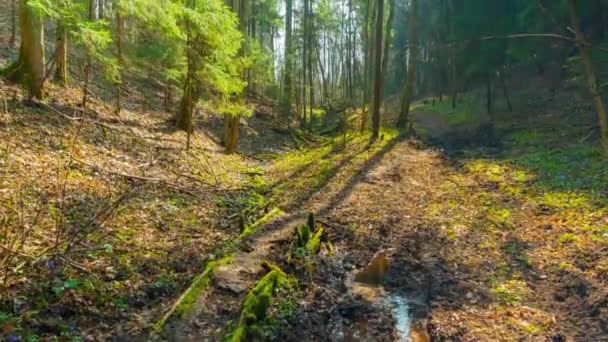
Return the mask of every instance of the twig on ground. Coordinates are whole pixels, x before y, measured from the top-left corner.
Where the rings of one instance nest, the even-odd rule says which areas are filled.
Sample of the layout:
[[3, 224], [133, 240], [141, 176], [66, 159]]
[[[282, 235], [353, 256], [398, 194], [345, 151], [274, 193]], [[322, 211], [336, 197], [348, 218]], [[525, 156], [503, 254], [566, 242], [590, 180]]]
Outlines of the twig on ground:
[[74, 161], [89, 167], [99, 172], [110, 174], [122, 177], [128, 179], [132, 180], [148, 182], [157, 184], [161, 184], [179, 191], [181, 191], [192, 196], [196, 196], [197, 195], [190, 190], [178, 184], [167, 179], [148, 177], [135, 175], [104, 169], [98, 166], [84, 161], [79, 159], [74, 158]]

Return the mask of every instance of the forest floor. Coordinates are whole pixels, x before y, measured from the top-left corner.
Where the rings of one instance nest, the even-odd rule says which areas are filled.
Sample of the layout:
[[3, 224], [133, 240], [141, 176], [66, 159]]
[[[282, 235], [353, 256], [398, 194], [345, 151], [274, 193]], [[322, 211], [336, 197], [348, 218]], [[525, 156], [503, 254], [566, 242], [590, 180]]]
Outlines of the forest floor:
[[[167, 113], [138, 107], [136, 101], [118, 117], [97, 98], [85, 113], [78, 107], [79, 91], [55, 89], [46, 103], [23, 103], [18, 88], [4, 86], [9, 112], [3, 114], [0, 135], [3, 142], [2, 204], [4, 247], [16, 250], [3, 265], [3, 296], [0, 319], [3, 337], [107, 340], [112, 337], [121, 339], [218, 340], [238, 333], [247, 294], [266, 274], [261, 261], [271, 261], [285, 272], [293, 285], [279, 290], [262, 326], [265, 334], [277, 340], [392, 341], [414, 335], [422, 342], [427, 334], [435, 340], [480, 341], [605, 341], [608, 333], [608, 213], [607, 206], [608, 162], [594, 146], [593, 112], [568, 89], [559, 94], [562, 104], [549, 95], [523, 91], [515, 96], [516, 112], [500, 111], [496, 124], [496, 141], [486, 146], [476, 144], [478, 114], [457, 113], [444, 105], [420, 104], [414, 115], [419, 131], [433, 143], [446, 144], [447, 150], [399, 136], [397, 131], [384, 130], [381, 140], [369, 145], [369, 134], [328, 137], [281, 129], [271, 103], [258, 98], [255, 117], [243, 122], [242, 142], [237, 155], [225, 156], [217, 142], [222, 120], [203, 112], [190, 152], [185, 150], [185, 134], [171, 128]], [[307, 212], [316, 212], [315, 229], [324, 228], [320, 253], [303, 253], [295, 247], [294, 227], [306, 221]], [[174, 311], [159, 334], [152, 329], [185, 291], [192, 297]], [[461, 108], [475, 108], [475, 96], [471, 96]], [[201, 286], [191, 293], [186, 290], [202, 278]], [[335, 112], [323, 119], [335, 123]]]
[[[175, 129], [161, 103], [162, 91], [147, 83], [144, 93], [128, 87], [124, 112], [115, 116], [108, 102], [94, 96], [87, 111], [80, 108], [80, 90], [51, 88], [48, 100], [36, 103], [24, 101], [20, 89], [6, 85], [0, 87], [0, 284], [0, 339], [25, 340], [216, 340], [240, 334], [244, 304], [268, 271], [260, 263], [268, 260], [286, 272], [284, 286], [277, 289], [267, 319], [258, 323], [267, 337], [282, 341], [364, 341], [425, 340], [425, 336], [444, 341], [608, 341], [608, 161], [596, 147], [594, 111], [580, 89], [561, 89], [554, 95], [533, 82], [513, 95], [514, 113], [498, 103], [495, 131], [488, 133], [479, 94], [466, 94], [455, 110], [446, 103], [418, 103], [413, 117], [422, 140], [406, 139], [393, 130], [384, 130], [381, 139], [370, 145], [368, 134], [320, 135], [339, 122], [339, 114], [319, 111], [315, 134], [284, 129], [271, 101], [256, 97], [254, 117], [243, 121], [238, 154], [227, 156], [219, 145], [221, 119], [212, 113], [200, 112], [190, 151], [185, 149], [186, 134]], [[316, 214], [314, 229], [324, 228], [318, 252], [297, 245], [293, 230], [305, 221], [309, 211]], [[15, 56], [14, 50], [0, 50], [0, 64]], [[94, 84], [93, 93], [104, 94], [104, 86]], [[168, 313], [172, 313], [161, 329], [154, 330]], [[6, 36], [0, 36], [0, 46], [6, 46]]]

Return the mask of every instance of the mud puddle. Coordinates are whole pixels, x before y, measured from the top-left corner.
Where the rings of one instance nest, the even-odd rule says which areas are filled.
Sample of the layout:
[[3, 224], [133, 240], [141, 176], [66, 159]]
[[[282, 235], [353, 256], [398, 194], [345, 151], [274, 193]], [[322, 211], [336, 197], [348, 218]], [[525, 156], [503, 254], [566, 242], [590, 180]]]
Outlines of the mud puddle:
[[[346, 281], [346, 285], [351, 296], [362, 300], [368, 306], [384, 311], [389, 311], [394, 321], [393, 340], [405, 342], [426, 342], [431, 341], [426, 326], [426, 317], [420, 317], [419, 313], [424, 305], [416, 298], [411, 298], [404, 294], [388, 291], [383, 286], [390, 264], [390, 260], [386, 252], [380, 252], [371, 260], [365, 268], [353, 271]], [[366, 315], [362, 315], [354, 320], [353, 324], [344, 328], [344, 331], [340, 334], [344, 341], [374, 341], [368, 333], [374, 323], [369, 321]]]

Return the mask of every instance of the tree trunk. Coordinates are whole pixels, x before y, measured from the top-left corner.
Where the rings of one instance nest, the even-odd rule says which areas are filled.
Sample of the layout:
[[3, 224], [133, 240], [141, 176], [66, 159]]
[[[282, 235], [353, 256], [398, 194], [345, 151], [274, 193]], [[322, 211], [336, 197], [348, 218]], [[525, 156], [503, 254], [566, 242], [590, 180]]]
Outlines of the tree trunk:
[[17, 14], [17, 0], [10, 0], [11, 2], [11, 37], [9, 41], [9, 47], [12, 48], [15, 46], [16, 38], [16, 28], [17, 22], [16, 24]]
[[2, 75], [9, 80], [22, 83], [28, 91], [30, 97], [40, 98], [44, 97], [45, 63], [44, 32], [43, 21], [41, 15], [37, 9], [30, 7], [27, 0], [21, 0], [19, 4], [20, 32], [21, 41], [18, 61], [2, 71]]
[[307, 35], [308, 45], [307, 53], [309, 76], [308, 80], [309, 82], [309, 97], [310, 101], [309, 110], [309, 114], [308, 131], [312, 131], [313, 117], [313, 110], [315, 102], [314, 99], [314, 74], [312, 53], [313, 45], [313, 28], [312, 5], [313, 0], [309, 0], [308, 3], [308, 31]]
[[372, 123], [372, 135], [371, 137], [372, 141], [377, 139], [379, 135], [380, 125], [380, 112], [382, 81], [383, 81], [381, 63], [382, 65], [382, 34], [383, 18], [384, 0], [378, 0], [377, 6], [377, 15], [375, 31], [375, 56], [374, 67], [375, 71], [374, 92], [373, 106]]
[[[453, 109], [456, 108], [458, 94], [457, 85], [457, 64], [455, 48], [454, 46], [450, 46], [448, 51], [450, 63], [449, 64], [451, 99]], [[447, 0], [448, 5], [446, 18], [447, 24], [449, 31], [450, 38], [454, 39], [455, 35], [454, 30], [454, 25], [452, 16], [454, 11], [453, 4], [452, 0]]]
[[360, 129], [361, 133], [367, 129], [369, 107], [372, 84], [373, 44], [373, 35], [372, 30], [374, 26], [375, 2], [370, 2], [373, 0], [368, 0], [366, 8], [364, 37], [365, 37], [364, 47], [365, 51], [364, 74], [364, 83], [363, 88], [364, 88], [361, 107], [362, 107], [362, 116]]
[[[222, 142], [223, 143], [227, 154], [235, 153], [238, 142], [240, 115], [231, 115], [225, 114], [224, 117], [223, 137]], [[243, 35], [244, 41], [239, 53], [241, 55], [246, 55], [248, 52], [250, 20], [251, 5], [250, 0], [240, 0], [238, 3], [234, 4], [233, 9], [238, 14], [239, 22], [239, 29]], [[251, 79], [250, 70], [245, 70], [244, 75], [248, 80], [248, 85], [245, 92], [248, 92], [251, 84]], [[236, 100], [238, 102], [242, 102], [244, 94], [240, 94]], [[251, 32], [255, 35], [255, 29], [253, 26]]]
[[[87, 106], [88, 90], [90, 74], [92, 67], [92, 62], [91, 57], [87, 52], [86, 60], [84, 68], [84, 78], [83, 95], [82, 106], [85, 111]], [[97, 0], [89, 0], [89, 20], [92, 22], [96, 20], [96, 12], [97, 14], [96, 8]]]
[[282, 104], [283, 110], [287, 118], [287, 122], [288, 126], [291, 118], [292, 85], [292, 60], [293, 56], [292, 45], [292, 27], [293, 5], [293, 0], [286, 0], [285, 38], [284, 67], [284, 74]]
[[492, 95], [492, 94], [491, 73], [488, 72], [486, 76], [486, 110], [488, 115], [492, 122], [494, 122], [493, 117]]
[[227, 154], [231, 154], [235, 152], [237, 147], [239, 131], [239, 125], [240, 115], [224, 114], [224, 137], [223, 139]]
[[387, 25], [385, 29], [384, 48], [383, 58], [382, 63], [382, 67], [383, 81], [381, 85], [381, 95], [383, 95], [385, 79], [388, 73], [388, 68], [390, 56], [391, 37], [393, 20], [394, 20], [394, 14], [395, 0], [389, 0], [388, 4], [389, 6], [389, 15], [387, 21]]
[[606, 111], [604, 105], [598, 85], [592, 59], [591, 48], [579, 25], [579, 21], [576, 7], [577, 5], [577, 0], [569, 0], [571, 23], [576, 33], [576, 43], [579, 49], [582, 61], [585, 69], [585, 73], [588, 85], [598, 117], [600, 128], [601, 138], [601, 142], [605, 150], [608, 152], [608, 127]]
[[192, 73], [193, 73], [195, 69], [193, 64], [194, 60], [192, 56], [192, 39], [191, 35], [190, 22], [186, 20], [186, 29], [187, 39], [186, 44], [187, 70], [183, 93], [179, 111], [177, 114], [176, 127], [187, 132], [187, 140], [186, 149], [190, 149], [190, 142], [193, 131], [193, 119], [194, 107], [198, 99], [198, 93]]
[[411, 123], [409, 118], [410, 108], [415, 80], [416, 75], [415, 75], [417, 60], [417, 46], [418, 42], [417, 31], [417, 16], [418, 0], [411, 0], [408, 28], [409, 39], [408, 37], [408, 57], [407, 78], [404, 90], [401, 107], [400, 114], [398, 121], [398, 126], [402, 127], [409, 131], [411, 128]]
[[308, 31], [308, 0], [304, 0], [303, 7], [303, 18], [302, 22], [303, 28], [302, 51], [302, 97], [303, 113], [300, 123], [301, 128], [304, 128], [306, 126], [307, 104], [307, 41], [306, 39]]
[[[122, 70], [123, 65], [122, 46], [122, 21], [120, 4], [121, 3], [117, 2], [115, 11], [116, 29], [116, 53], [119, 66]], [[120, 115], [121, 111], [121, 94], [122, 78], [119, 70], [119, 78], [115, 85], [116, 98], [115, 99], [115, 113]]]
[[505, 66], [503, 70], [500, 75], [501, 76], [501, 80], [503, 92], [508, 108], [509, 112], [513, 112], [513, 108], [508, 89], [507, 81], [508, 77], [508, 67]]
[[177, 128], [181, 129], [185, 131], [189, 134], [191, 134], [193, 130], [193, 118], [194, 106], [197, 100], [196, 91], [194, 83], [191, 76], [191, 66], [188, 66], [188, 69], [186, 79], [184, 83], [184, 87], [182, 99], [180, 104], [180, 108], [177, 117], [176, 124]]
[[67, 86], [67, 33], [62, 23], [57, 23], [56, 35], [57, 35], [56, 51], [55, 53], [56, 63], [55, 82], [62, 86]]

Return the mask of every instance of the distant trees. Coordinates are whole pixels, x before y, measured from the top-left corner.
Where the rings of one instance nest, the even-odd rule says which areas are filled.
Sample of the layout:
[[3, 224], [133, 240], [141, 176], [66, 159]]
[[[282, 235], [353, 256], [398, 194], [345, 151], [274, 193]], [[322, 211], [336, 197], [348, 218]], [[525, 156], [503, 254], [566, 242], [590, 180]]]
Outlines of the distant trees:
[[[234, 0], [19, 0], [9, 2], [13, 11], [18, 12], [20, 30], [11, 30], [12, 35], [20, 34], [19, 58], [0, 72], [5, 79], [22, 83], [31, 98], [43, 98], [45, 82], [51, 80], [64, 87], [70, 81], [70, 70], [82, 70], [82, 75], [71, 78], [82, 86], [82, 104], [85, 108], [91, 82], [103, 77], [113, 89], [116, 114], [121, 113], [123, 92], [128, 91], [124, 77], [138, 73], [145, 75], [163, 88], [166, 108], [175, 112], [176, 126], [190, 134], [194, 132], [195, 108], [201, 106], [223, 117], [224, 127], [220, 137], [229, 154], [236, 150], [240, 120], [249, 114], [246, 102], [248, 96], [267, 96], [277, 100], [288, 124], [295, 117], [303, 128], [311, 129], [318, 107], [335, 105], [359, 108], [361, 113], [360, 130], [371, 128], [375, 136], [379, 130], [383, 99], [398, 99], [384, 109], [398, 111], [398, 125], [407, 129], [411, 124], [409, 116], [411, 104], [415, 99], [427, 96], [449, 97], [454, 108], [458, 105], [458, 94], [474, 87], [485, 87], [487, 113], [494, 114], [496, 96], [503, 96], [511, 109], [510, 82], [512, 70], [529, 65], [542, 72], [552, 63], [575, 65], [577, 74], [584, 75], [597, 114], [602, 140], [608, 145], [608, 120], [602, 96], [601, 56], [607, 50], [597, 48], [608, 40], [608, 7], [600, 1], [557, 0], [553, 1], [508, 0], [495, 2], [483, 0]], [[44, 23], [56, 32], [52, 59], [47, 62]], [[275, 43], [284, 23], [283, 47], [277, 50]], [[179, 106], [172, 106], [174, 94], [181, 97]], [[282, 54], [282, 65], [275, 64]], [[279, 13], [282, 2], [286, 12]]]

